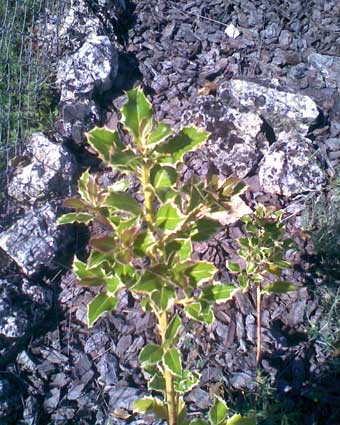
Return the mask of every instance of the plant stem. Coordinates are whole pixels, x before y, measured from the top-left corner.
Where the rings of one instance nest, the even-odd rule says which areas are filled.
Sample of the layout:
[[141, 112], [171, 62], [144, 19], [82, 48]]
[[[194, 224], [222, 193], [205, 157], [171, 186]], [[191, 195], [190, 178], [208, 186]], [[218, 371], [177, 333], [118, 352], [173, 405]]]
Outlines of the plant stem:
[[258, 368], [260, 367], [261, 355], [261, 343], [262, 337], [261, 333], [262, 315], [262, 297], [261, 284], [257, 284], [256, 286], [257, 296], [257, 342], [256, 363], [256, 367]]
[[[177, 421], [176, 416], [176, 405], [174, 389], [173, 377], [171, 373], [164, 367], [164, 373], [166, 389], [166, 399], [167, 407], [168, 411], [169, 425], [176, 425]], [[160, 333], [162, 338], [162, 342], [166, 341], [165, 340], [165, 335], [167, 328], [168, 324], [167, 311], [161, 313], [159, 323]]]
[[149, 188], [150, 170], [148, 163], [147, 165], [147, 160], [144, 160], [143, 163], [141, 170], [141, 181], [145, 202], [145, 209], [146, 213], [145, 217], [147, 225], [150, 231], [153, 231], [154, 228], [153, 223], [153, 216], [152, 212], [153, 208], [152, 195]]

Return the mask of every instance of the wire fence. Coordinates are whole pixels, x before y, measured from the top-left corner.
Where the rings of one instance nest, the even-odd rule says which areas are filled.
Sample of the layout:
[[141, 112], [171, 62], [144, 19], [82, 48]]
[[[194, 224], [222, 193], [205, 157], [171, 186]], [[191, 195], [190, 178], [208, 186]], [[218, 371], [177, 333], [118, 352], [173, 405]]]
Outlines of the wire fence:
[[[8, 169], [12, 158], [21, 154], [23, 146], [32, 132], [44, 129], [48, 130], [56, 110], [56, 100], [52, 93], [58, 55], [58, 30], [67, 6], [67, 0], [0, 0], [0, 178], [5, 184], [8, 173]], [[53, 24], [53, 38], [49, 33]]]

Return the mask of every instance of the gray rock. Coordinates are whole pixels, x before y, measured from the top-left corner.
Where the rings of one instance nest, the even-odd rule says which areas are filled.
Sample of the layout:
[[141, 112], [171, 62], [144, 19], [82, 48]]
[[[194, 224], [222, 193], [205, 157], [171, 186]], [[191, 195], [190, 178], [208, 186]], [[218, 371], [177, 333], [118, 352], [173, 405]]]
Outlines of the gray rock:
[[20, 309], [8, 302], [8, 300], [2, 298], [0, 301], [0, 335], [7, 338], [19, 338], [24, 337], [29, 327], [29, 321], [26, 312]]
[[86, 0], [73, 0], [69, 8], [65, 8], [64, 16], [60, 17], [61, 23], [52, 18], [47, 24], [47, 29], [45, 22], [44, 28], [49, 36], [58, 36], [58, 45], [62, 50], [75, 51], [80, 48], [86, 38], [91, 34], [99, 35], [102, 25], [98, 17], [91, 13], [86, 3]]
[[60, 63], [57, 75], [57, 83], [61, 90], [61, 102], [72, 101], [79, 99], [90, 97], [95, 88], [102, 92], [111, 88], [112, 82], [116, 76], [118, 71], [118, 54], [116, 48], [111, 44], [110, 39], [106, 36], [99, 36], [91, 33], [80, 49]]
[[277, 141], [271, 146], [261, 162], [259, 168], [259, 177], [260, 183], [264, 190], [268, 192], [280, 194], [288, 197], [297, 194], [314, 190], [320, 190], [322, 186], [326, 181], [324, 173], [319, 164], [315, 156], [315, 151], [310, 140], [293, 132], [289, 133], [281, 132], [278, 136]]
[[56, 222], [57, 216], [56, 208], [52, 204], [48, 203], [41, 207], [35, 207], [25, 213], [23, 217], [17, 221], [0, 235], [0, 247], [7, 255], [13, 259], [26, 275], [30, 276], [38, 273], [42, 270], [55, 270], [57, 266], [54, 262], [58, 252], [62, 252], [64, 248], [70, 240], [70, 236], [69, 229], [63, 226], [58, 226]]
[[311, 53], [308, 57], [308, 62], [312, 68], [317, 70], [321, 73], [325, 80], [327, 87], [337, 87], [340, 92], [340, 58], [336, 56], [323, 55], [318, 53]]
[[29, 329], [43, 319], [47, 310], [49, 310], [52, 304], [52, 294], [50, 290], [33, 283], [26, 279], [16, 281], [12, 281], [4, 279], [0, 281], [0, 335], [7, 338], [14, 339], [21, 338], [25, 336]]
[[34, 204], [38, 201], [45, 201], [53, 195], [62, 196], [70, 196], [72, 192], [76, 168], [75, 161], [72, 154], [65, 149], [62, 145], [51, 142], [43, 133], [34, 133], [31, 137], [27, 146], [27, 152], [31, 158], [29, 164], [15, 169], [15, 174], [11, 180], [8, 187], [8, 192], [9, 196], [22, 203]]
[[65, 138], [71, 139], [78, 145], [83, 144], [85, 140], [84, 133], [91, 130], [100, 119], [100, 114], [94, 102], [90, 101], [85, 101], [83, 102], [67, 103], [62, 106], [61, 111], [61, 115], [55, 126], [58, 132]]
[[222, 84], [219, 90], [220, 97], [229, 100], [231, 99], [234, 105], [238, 108], [246, 108], [261, 115], [276, 132], [283, 131], [289, 131], [293, 128], [297, 129], [300, 134], [306, 134], [310, 125], [315, 121], [319, 114], [316, 104], [310, 97], [297, 94], [284, 92], [279, 90], [255, 83], [242, 80], [232, 80], [228, 83]]
[[193, 123], [208, 130], [211, 134], [207, 143], [208, 156], [220, 172], [225, 175], [232, 174], [240, 178], [245, 177], [258, 163], [261, 157], [262, 151], [269, 147], [267, 144], [261, 144], [256, 137], [260, 134], [263, 122], [257, 114], [250, 112], [241, 114], [238, 110], [225, 106], [222, 102], [214, 100], [212, 96], [198, 98], [195, 108], [184, 117], [185, 122]]

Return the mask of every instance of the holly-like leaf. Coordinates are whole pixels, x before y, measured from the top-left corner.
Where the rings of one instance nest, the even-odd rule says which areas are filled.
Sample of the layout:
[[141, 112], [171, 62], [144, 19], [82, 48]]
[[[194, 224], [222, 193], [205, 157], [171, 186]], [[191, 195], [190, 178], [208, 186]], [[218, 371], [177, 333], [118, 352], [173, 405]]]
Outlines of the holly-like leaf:
[[68, 198], [63, 201], [63, 206], [66, 208], [72, 208], [78, 210], [85, 210], [89, 207], [88, 205], [83, 199], [79, 198]]
[[163, 123], [159, 123], [157, 127], [149, 136], [147, 140], [147, 145], [149, 148], [153, 148], [164, 141], [167, 138], [172, 134], [172, 130], [170, 126], [167, 124]]
[[168, 286], [163, 285], [159, 290], [153, 292], [151, 296], [151, 299], [160, 310], [161, 311], [166, 311], [172, 304], [173, 306], [173, 301], [176, 297], [176, 294], [174, 289]]
[[155, 414], [158, 418], [162, 419], [167, 420], [168, 418], [167, 408], [164, 402], [159, 399], [155, 397], [145, 397], [143, 398], [135, 401], [133, 407], [134, 412], [137, 413], [143, 413], [141, 414], [151, 413]]
[[202, 290], [201, 297], [202, 298], [207, 301], [211, 303], [219, 303], [224, 302], [232, 298], [234, 294], [237, 290], [234, 285], [226, 285], [218, 283], [216, 283], [211, 285], [207, 286]]
[[139, 355], [139, 359], [143, 367], [154, 365], [160, 362], [163, 356], [163, 350], [161, 346], [160, 345], [152, 344], [147, 344], [141, 351]]
[[156, 165], [151, 169], [150, 176], [150, 180], [153, 187], [157, 195], [162, 202], [169, 200], [175, 196], [177, 192], [173, 188], [177, 181], [177, 174], [176, 170], [172, 167], [164, 165], [164, 166]]
[[125, 192], [117, 192], [111, 191], [104, 201], [104, 206], [109, 207], [128, 212], [134, 215], [138, 215], [141, 213], [141, 209], [139, 203], [129, 194]]
[[100, 128], [96, 127], [87, 133], [85, 135], [90, 146], [97, 152], [100, 159], [107, 164], [110, 164], [113, 157], [116, 149], [116, 145], [120, 140], [118, 132], [109, 129], [105, 127]]
[[193, 127], [188, 127], [181, 129], [179, 133], [174, 137], [164, 144], [161, 145], [156, 148], [159, 153], [167, 154], [171, 155], [172, 159], [174, 163], [181, 162], [183, 161], [183, 158], [186, 153], [200, 146], [204, 142], [208, 139], [209, 133], [204, 130]]
[[93, 249], [90, 255], [87, 260], [87, 265], [89, 269], [98, 267], [104, 263], [110, 264], [112, 265], [114, 261], [113, 257], [110, 255], [105, 254], [94, 250]]
[[180, 394], [184, 394], [192, 390], [199, 383], [200, 379], [200, 375], [196, 372], [192, 372], [188, 370], [184, 370], [181, 378], [176, 378], [174, 383], [175, 391]]
[[94, 176], [92, 176], [89, 172], [89, 170], [86, 170], [81, 176], [78, 181], [78, 190], [83, 200], [89, 202], [90, 206], [96, 206], [99, 194], [103, 191], [102, 190], [98, 184], [96, 182]]
[[158, 211], [156, 217], [156, 225], [162, 229], [166, 231], [172, 231], [178, 228], [185, 220], [185, 218], [175, 206], [168, 203], [161, 206]]
[[126, 92], [128, 100], [121, 110], [123, 123], [125, 127], [131, 134], [136, 145], [146, 144], [146, 140], [152, 129], [153, 121], [152, 116], [153, 116], [151, 104], [145, 96], [141, 88], [139, 87]]
[[184, 310], [187, 317], [196, 321], [207, 324], [209, 325], [213, 323], [214, 319], [214, 317], [212, 309], [208, 302], [206, 302], [205, 303], [203, 299], [201, 302], [194, 302], [190, 304], [185, 306]]
[[234, 414], [232, 417], [227, 420], [226, 425], [256, 425], [256, 417], [243, 417], [239, 414]]
[[144, 232], [140, 232], [137, 236], [134, 241], [133, 247], [134, 253], [138, 256], [143, 256], [147, 255], [148, 251], [148, 250], [155, 242], [156, 241], [154, 236], [153, 233], [148, 230]]
[[191, 281], [195, 282], [196, 285], [200, 285], [205, 282], [209, 280], [213, 277], [216, 272], [216, 268], [213, 263], [208, 262], [204, 261], [199, 261], [201, 262], [197, 262], [192, 266], [186, 269], [185, 274], [189, 277]]
[[213, 406], [210, 410], [208, 414], [210, 421], [212, 425], [219, 425], [223, 423], [226, 417], [228, 410], [227, 406], [224, 400], [217, 396], [215, 396], [215, 402]]
[[115, 296], [119, 289], [123, 288], [123, 284], [120, 278], [117, 275], [115, 276], [106, 277], [104, 282], [106, 286], [107, 290], [107, 294], [111, 296]]
[[182, 375], [182, 370], [181, 357], [179, 352], [177, 348], [172, 348], [165, 352], [165, 353], [163, 357], [163, 362], [165, 367], [175, 376], [181, 377]]
[[150, 177], [152, 186], [154, 187], [156, 191], [159, 189], [167, 189], [172, 187], [177, 181], [177, 173], [174, 167], [166, 166], [155, 165], [152, 169], [150, 173]]
[[88, 326], [91, 328], [98, 318], [106, 312], [110, 312], [115, 309], [118, 303], [118, 299], [117, 296], [109, 296], [105, 291], [99, 294], [88, 304], [87, 309]]
[[191, 239], [196, 242], [202, 242], [207, 240], [212, 236], [216, 234], [221, 228], [222, 227], [219, 221], [210, 218], [204, 217], [196, 222], [193, 227], [193, 231], [191, 233]]
[[263, 291], [267, 293], [272, 293], [281, 294], [296, 290], [298, 289], [296, 285], [290, 282], [284, 281], [277, 281], [268, 285], [263, 288]]
[[73, 269], [75, 273], [80, 280], [80, 284], [83, 286], [98, 286], [103, 285], [105, 276], [104, 270], [100, 267], [89, 268], [87, 264], [81, 261], [75, 257], [73, 264]]
[[157, 391], [162, 393], [165, 394], [166, 390], [165, 378], [159, 373], [156, 372], [152, 377], [148, 383], [148, 387], [149, 391]]
[[138, 292], [146, 293], [150, 293], [150, 295], [153, 291], [158, 290], [162, 287], [162, 281], [160, 277], [160, 276], [154, 274], [147, 270], [143, 274], [139, 280], [131, 289], [132, 290]]
[[190, 259], [192, 252], [192, 244], [190, 239], [178, 238], [173, 241], [169, 242], [165, 247], [166, 254], [168, 259], [169, 259], [171, 255], [176, 254], [174, 258], [182, 262], [188, 259]]
[[90, 244], [91, 248], [95, 250], [104, 254], [108, 254], [112, 253], [115, 247], [115, 242], [113, 236], [105, 236], [98, 238], [91, 238], [90, 240]]
[[241, 268], [239, 264], [237, 263], [232, 262], [228, 261], [226, 262], [226, 266], [231, 272], [236, 273], [237, 273], [241, 272]]
[[165, 342], [166, 342], [168, 346], [174, 341], [178, 334], [181, 326], [181, 320], [177, 312], [170, 322], [166, 331], [165, 336]]
[[76, 213], [68, 213], [61, 216], [57, 219], [57, 224], [61, 225], [75, 223], [75, 222], [80, 223], [87, 223], [91, 222], [94, 218], [95, 217], [91, 214], [79, 212], [74, 212]]

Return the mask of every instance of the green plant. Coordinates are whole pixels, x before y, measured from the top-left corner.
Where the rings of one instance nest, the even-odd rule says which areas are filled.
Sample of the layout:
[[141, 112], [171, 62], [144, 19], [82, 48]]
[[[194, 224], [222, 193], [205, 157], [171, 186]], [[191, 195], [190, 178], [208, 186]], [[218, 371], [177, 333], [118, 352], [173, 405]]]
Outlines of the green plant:
[[231, 262], [227, 262], [227, 266], [230, 271], [236, 275], [242, 290], [247, 291], [252, 283], [256, 285], [257, 301], [257, 342], [256, 361], [257, 367], [259, 367], [261, 358], [261, 327], [262, 305], [262, 297], [263, 293], [273, 293], [282, 294], [296, 289], [295, 285], [282, 279], [283, 270], [290, 268], [290, 264], [284, 260], [286, 251], [293, 245], [291, 239], [284, 239], [284, 223], [282, 222], [283, 210], [276, 211], [272, 208], [267, 208], [262, 205], [258, 205], [253, 217], [246, 216], [241, 219], [245, 224], [246, 236], [238, 239], [239, 246], [238, 255], [243, 261], [244, 267], [243, 269], [239, 263]]
[[225, 402], [221, 397], [215, 396], [215, 401], [213, 407], [209, 410], [208, 417], [208, 421], [203, 419], [195, 419], [190, 422], [190, 425], [254, 425], [255, 421], [254, 417], [243, 417], [237, 413], [230, 415], [229, 410]]
[[[117, 131], [112, 131], [106, 128], [95, 128], [87, 134], [88, 142], [106, 166], [121, 170], [123, 178], [105, 189], [99, 185], [97, 179], [86, 170], [79, 179], [80, 198], [72, 198], [65, 201], [65, 206], [77, 210], [60, 217], [59, 224], [78, 222], [87, 224], [96, 219], [107, 229], [105, 236], [90, 239], [91, 253], [86, 264], [75, 257], [74, 270], [83, 286], [102, 286], [103, 290], [88, 304], [88, 322], [91, 327], [103, 313], [114, 309], [118, 302], [118, 292], [125, 287], [141, 304], [144, 309], [154, 313], [158, 324], [159, 342], [147, 344], [140, 352], [139, 357], [142, 367], [151, 377], [148, 383], [149, 390], [163, 394], [163, 399], [151, 396], [137, 401], [134, 406], [135, 411], [141, 413], [153, 413], [171, 424], [189, 424], [183, 395], [199, 383], [200, 376], [198, 372], [184, 369], [177, 343], [182, 324], [182, 316], [211, 325], [214, 319], [212, 304], [229, 300], [236, 289], [233, 285], [224, 285], [212, 280], [216, 271], [214, 264], [206, 261], [192, 261], [193, 242], [206, 240], [217, 231], [221, 224], [212, 215], [227, 212], [228, 203], [232, 197], [244, 189], [244, 184], [232, 177], [221, 186], [216, 176], [204, 182], [193, 179], [186, 183], [181, 182], [180, 175], [185, 153], [201, 145], [208, 138], [208, 133], [193, 127], [182, 128], [175, 136], [169, 126], [163, 123], [154, 124], [151, 105], [139, 88], [127, 92], [128, 101], [121, 110], [123, 126], [131, 138], [131, 144], [123, 144]], [[128, 192], [127, 175], [133, 175], [140, 180], [140, 191], [144, 198], [143, 206]], [[221, 416], [220, 420], [212, 424], [229, 424], [255, 423], [240, 417], [226, 419]]]

